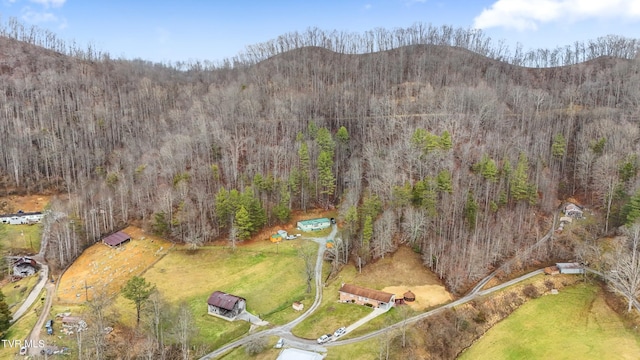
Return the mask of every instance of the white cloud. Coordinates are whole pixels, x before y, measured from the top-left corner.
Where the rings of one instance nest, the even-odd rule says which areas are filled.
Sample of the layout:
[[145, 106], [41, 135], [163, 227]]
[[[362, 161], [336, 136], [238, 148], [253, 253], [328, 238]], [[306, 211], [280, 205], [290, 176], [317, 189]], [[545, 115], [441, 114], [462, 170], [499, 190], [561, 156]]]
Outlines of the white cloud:
[[62, 7], [66, 1], [67, 0], [29, 0], [30, 2], [42, 5], [46, 8], [52, 7], [56, 8], [57, 7]]
[[364, 7], [365, 10], [370, 10], [372, 7], [372, 5], [368, 3], [369, 4], [365, 4]]
[[484, 9], [474, 20], [474, 28], [481, 28], [504, 27], [520, 30], [536, 30], [540, 24], [552, 22], [575, 22], [580, 20], [615, 19], [640, 20], [640, 0], [610, 0], [606, 1], [598, 0], [498, 0], [488, 9]]
[[29, 9], [23, 10], [21, 18], [27, 23], [36, 24], [57, 22], [58, 20], [57, 16], [52, 13], [48, 12], [41, 12], [33, 11]]

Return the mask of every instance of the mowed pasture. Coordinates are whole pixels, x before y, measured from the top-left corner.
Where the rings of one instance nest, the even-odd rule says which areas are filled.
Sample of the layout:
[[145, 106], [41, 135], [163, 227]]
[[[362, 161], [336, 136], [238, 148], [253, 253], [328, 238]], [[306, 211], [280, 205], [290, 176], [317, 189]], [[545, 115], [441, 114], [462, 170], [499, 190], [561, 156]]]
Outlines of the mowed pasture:
[[640, 336], [625, 327], [622, 320], [606, 303], [600, 287], [583, 283], [575, 286], [565, 288], [557, 295], [546, 295], [538, 299], [529, 301], [504, 320], [496, 325], [458, 358], [462, 359], [633, 359], [638, 359], [640, 352]]
[[[273, 324], [282, 324], [293, 319], [299, 315], [292, 307], [293, 301], [302, 301], [306, 309], [313, 301], [313, 293], [305, 294], [306, 284], [304, 278], [304, 264], [298, 253], [298, 247], [307, 242], [302, 240], [284, 241], [277, 245], [267, 240], [259, 240], [240, 244], [235, 251], [226, 246], [205, 246], [194, 251], [182, 246], [177, 246], [147, 271], [143, 276], [149, 282], [155, 285], [164, 299], [173, 306], [188, 305], [193, 315], [198, 332], [193, 342], [199, 344], [205, 344], [212, 349], [246, 333], [250, 326], [247, 322], [241, 321], [230, 322], [207, 314], [207, 301], [212, 292], [220, 290], [246, 299], [248, 311]], [[132, 303], [120, 297], [117, 301], [123, 321], [131, 325], [135, 325], [135, 311]]]
[[122, 230], [131, 236], [132, 240], [116, 248], [112, 248], [99, 242], [86, 249], [62, 275], [57, 291], [56, 304], [80, 304], [85, 302], [87, 297], [91, 299], [94, 294], [117, 294], [125, 283], [133, 276], [142, 274], [154, 263], [162, 258], [173, 244], [146, 233], [138, 228], [130, 226]]
[[37, 253], [40, 249], [42, 230], [42, 224], [20, 225], [12, 225], [4, 224], [3, 227], [2, 233], [0, 233], [0, 246], [3, 251], [9, 255], [25, 255]]
[[[3, 226], [3, 230], [0, 234], [0, 246], [3, 252], [11, 255], [24, 254], [34, 254], [38, 252], [40, 247], [42, 228], [41, 224], [25, 225], [11, 225], [7, 224]], [[44, 195], [39, 195], [17, 196], [13, 196], [0, 197], [0, 214], [7, 214], [16, 213], [21, 210], [25, 212], [32, 212], [43, 211], [50, 201], [51, 197]]]

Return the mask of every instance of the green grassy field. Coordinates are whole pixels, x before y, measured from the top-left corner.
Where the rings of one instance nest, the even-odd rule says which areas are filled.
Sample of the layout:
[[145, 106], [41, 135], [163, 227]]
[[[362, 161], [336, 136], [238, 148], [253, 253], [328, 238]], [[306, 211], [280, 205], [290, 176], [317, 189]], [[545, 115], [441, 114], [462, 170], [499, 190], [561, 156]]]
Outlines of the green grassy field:
[[[199, 331], [194, 341], [198, 344], [206, 344], [213, 348], [245, 334], [249, 328], [249, 324], [243, 321], [229, 322], [207, 314], [207, 300], [211, 293], [218, 290], [244, 297], [247, 301], [248, 311], [274, 324], [281, 324], [291, 320], [300, 315], [291, 308], [293, 301], [302, 301], [307, 308], [312, 303], [314, 292], [305, 295], [306, 288], [303, 271], [303, 263], [298, 254], [298, 247], [303, 241], [282, 242], [276, 250], [276, 245], [268, 241], [258, 241], [238, 247], [234, 253], [227, 247], [214, 246], [204, 247], [194, 251], [178, 248], [172, 251], [143, 274], [144, 278], [155, 285], [166, 300], [173, 305], [187, 303], [194, 316], [195, 326]], [[133, 324], [135, 315], [133, 304], [119, 296], [117, 305], [125, 323]]]
[[563, 289], [558, 295], [548, 295], [528, 302], [490, 330], [469, 349], [462, 354], [458, 359], [618, 359], [636, 359], [640, 357], [640, 336], [625, 327], [619, 316], [607, 306], [599, 287], [587, 284], [580, 284]]
[[40, 248], [42, 228], [42, 224], [34, 224], [32, 225], [4, 225], [0, 234], [0, 247], [5, 253], [12, 254], [21, 254], [30, 253], [34, 254], [38, 252]]
[[22, 304], [37, 282], [39, 276], [31, 276], [19, 280], [15, 282], [10, 282], [3, 286], [1, 290], [5, 297], [5, 301], [9, 307], [12, 312], [16, 311], [21, 304]]
[[[36, 301], [26, 313], [8, 329], [7, 333], [4, 339], [9, 340], [22, 340], [26, 339], [32, 329], [35, 325], [41, 312], [44, 302], [45, 301]], [[0, 346], [0, 360], [18, 359], [25, 358], [18, 355], [19, 350], [20, 349], [8, 346]], [[45, 296], [45, 290], [41, 294], [41, 298]]]

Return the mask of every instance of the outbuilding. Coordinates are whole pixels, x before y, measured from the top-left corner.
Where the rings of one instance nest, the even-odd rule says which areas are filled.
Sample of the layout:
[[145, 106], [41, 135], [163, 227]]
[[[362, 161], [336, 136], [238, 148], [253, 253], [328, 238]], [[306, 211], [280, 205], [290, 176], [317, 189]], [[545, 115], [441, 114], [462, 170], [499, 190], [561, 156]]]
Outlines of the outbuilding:
[[102, 242], [107, 245], [111, 247], [116, 247], [121, 245], [131, 240], [131, 237], [127, 234], [121, 231], [114, 233], [104, 238], [103, 238]]
[[573, 262], [575, 263], [556, 263], [556, 267], [558, 268], [560, 274], [584, 274], [585, 272], [584, 267], [578, 263]]
[[283, 238], [282, 235], [278, 234], [273, 234], [272, 236], [271, 234], [270, 240], [271, 242], [276, 243], [282, 241]]
[[276, 360], [321, 360], [324, 358], [321, 354], [309, 351], [299, 349], [295, 348], [287, 348], [282, 351], [279, 355]]
[[414, 293], [409, 290], [403, 294], [403, 297], [404, 301], [409, 302], [411, 302], [415, 301], [416, 298]]
[[305, 232], [322, 230], [330, 227], [331, 223], [330, 219], [326, 218], [320, 218], [314, 219], [304, 220], [297, 222], [297, 228], [302, 231], [307, 231]]

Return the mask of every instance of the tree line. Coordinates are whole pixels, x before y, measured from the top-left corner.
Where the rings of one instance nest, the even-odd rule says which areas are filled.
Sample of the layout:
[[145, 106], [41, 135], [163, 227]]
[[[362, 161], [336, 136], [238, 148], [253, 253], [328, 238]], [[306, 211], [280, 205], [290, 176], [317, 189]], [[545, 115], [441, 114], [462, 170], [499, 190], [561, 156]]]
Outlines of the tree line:
[[[424, 263], [442, 277], [453, 291], [461, 291], [507, 257], [532, 244], [552, 226], [548, 220], [560, 200], [573, 195], [604, 211], [606, 220], [598, 231], [605, 233], [628, 221], [638, 195], [638, 115], [640, 87], [639, 64], [630, 52], [580, 63], [592, 55], [571, 55], [573, 65], [540, 69], [517, 66], [470, 51], [457, 42], [484, 43], [476, 32], [416, 27], [410, 31], [389, 31], [342, 40], [372, 49], [366, 54], [337, 53], [308, 43], [332, 36], [316, 31], [282, 38], [293, 44], [260, 51], [232, 66], [175, 67], [100, 57], [73, 57], [0, 36], [0, 182], [5, 192], [56, 192], [69, 198], [52, 201], [52, 215], [44, 223], [48, 259], [63, 267], [102, 236], [132, 222], [171, 239], [197, 246], [218, 238], [243, 241], [264, 226], [287, 222], [292, 211], [339, 206], [344, 238], [333, 255], [337, 265], [351, 261], [362, 266], [406, 243], [422, 254]], [[537, 260], [551, 259], [559, 252], [557, 242], [535, 253]], [[633, 43], [621, 41], [620, 50]]]

